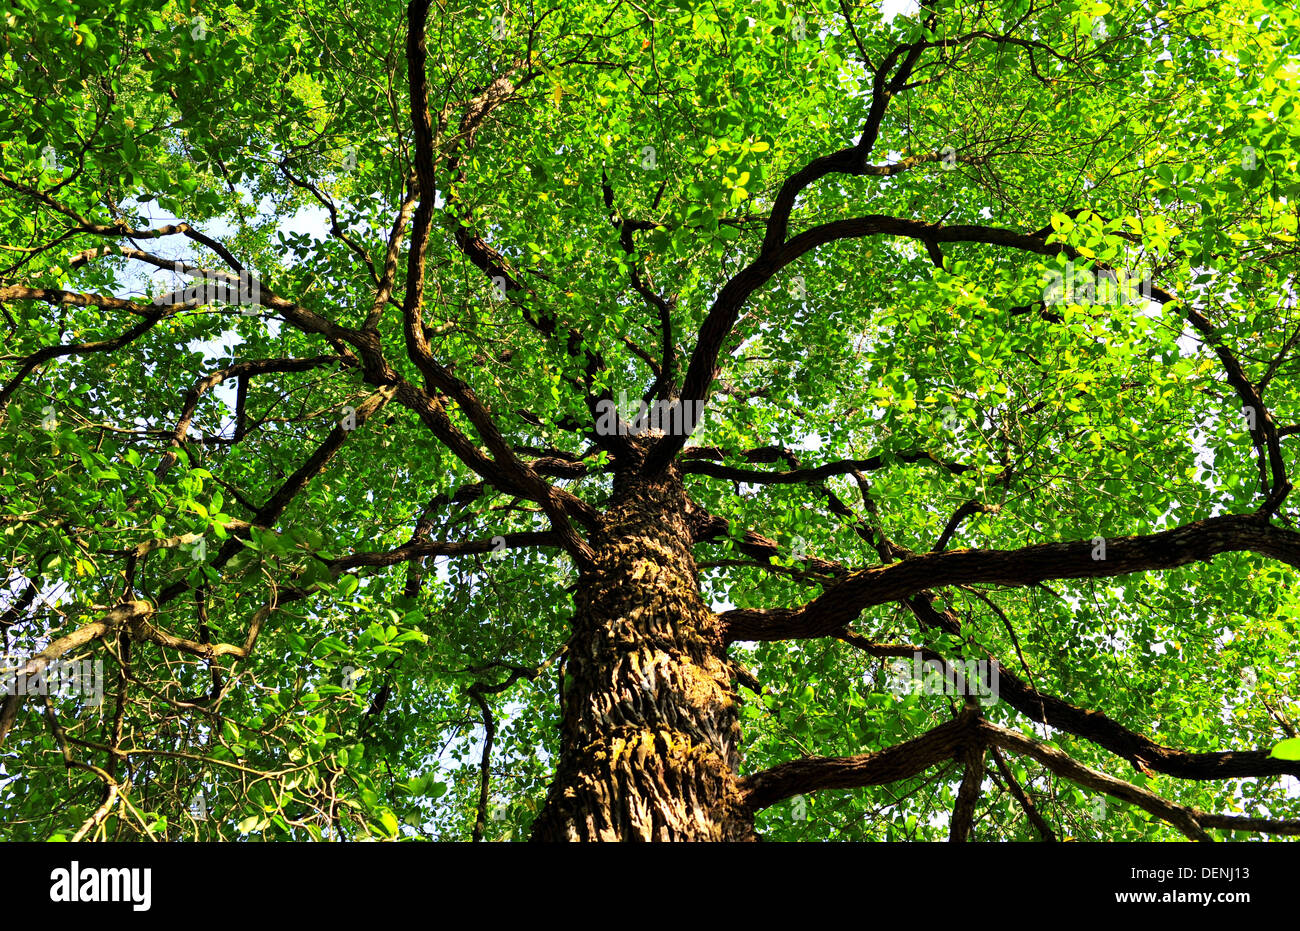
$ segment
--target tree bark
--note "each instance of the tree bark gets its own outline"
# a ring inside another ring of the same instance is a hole
[[[673,840],[728,841],[757,839],[738,786],[739,710],[718,618],[701,600],[686,519],[686,499],[676,470],[652,478],[616,476],[613,505],[591,541],[595,556],[592,567],[581,575],[566,669],[561,753],[556,778],[531,834],[533,840]]]

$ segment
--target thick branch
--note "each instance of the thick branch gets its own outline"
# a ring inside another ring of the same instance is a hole
[[[878,455],[856,460],[851,459],[839,460],[818,466],[792,469],[778,472],[729,466],[717,461],[722,459],[722,452],[698,447],[683,453],[680,463],[680,471],[685,474],[696,474],[752,484],[777,484],[814,483],[835,475],[849,474],[855,471],[874,471],[885,467],[890,459],[907,463],[930,462],[954,474],[970,471],[971,466],[944,461],[925,451],[896,453],[891,456]],[[750,461],[772,461],[755,457]]]
[[[848,788],[886,784],[914,776],[936,763],[961,755],[974,734],[972,726],[975,717],[968,709],[959,717],[909,741],[874,752],[838,758],[815,757],[787,762],[747,777],[740,782],[743,802],[749,811],[757,811],[799,794],[825,789]]]
[[[1155,534],[1109,539],[1099,544],[1091,540],[1033,545],[1014,550],[961,550],[913,556],[892,564],[856,572],[801,609],[738,609],[721,614],[728,640],[772,640],[831,635],[871,606],[904,599],[926,589],[948,585],[982,583],[1023,587],[1050,579],[1113,577],[1137,572],[1170,569],[1227,552],[1254,552],[1300,568],[1300,533],[1275,527],[1257,515],[1223,515]]]
[[[1190,752],[1165,746],[1125,727],[1102,713],[1074,705],[1058,697],[1038,691],[1013,674],[991,657],[997,674],[989,679],[993,695],[1032,720],[1088,740],[1126,760],[1140,773],[1156,772],[1183,779],[1214,780],[1237,778],[1264,778],[1282,775],[1300,776],[1300,762],[1272,758],[1267,751]],[[928,648],[903,644],[882,644],[873,642],[859,634],[845,631],[838,638],[871,656],[907,658],[919,656],[924,663],[940,667],[959,693],[970,694],[962,682],[959,663],[950,664],[947,658]]]
[[[950,842],[967,842],[973,824],[975,809],[979,799],[984,773],[984,760],[986,749],[984,744],[973,744],[967,747],[964,763],[964,774],[958,793],[950,824]]]

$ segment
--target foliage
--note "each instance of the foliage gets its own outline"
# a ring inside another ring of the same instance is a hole
[[[940,2],[890,17],[870,3],[674,3],[434,7],[426,34],[437,187],[423,269],[423,334],[449,378],[463,380],[514,453],[597,511],[615,494],[586,398],[661,390],[662,308],[643,294],[671,295],[673,366],[682,376],[720,290],[758,256],[782,182],[813,160],[854,144],[872,119],[874,74],[899,47],[925,46],[905,86],[890,95],[871,161],[897,170],[829,174],[800,192],[790,233],[864,216],[1040,236],[1041,251],[901,227],[835,237],[784,266],[748,298],[722,345],[706,418],[689,442],[735,468],[760,469],[743,451],[781,446],[804,467],[879,456],[878,467],[807,482],[745,482],[687,473],[689,495],[730,530],[695,547],[704,601],[719,610],[802,605],[833,584],[807,557],[856,568],[881,564],[881,541],[924,554],[970,501],[949,548],[1009,550],[1044,542],[1144,535],[1262,507],[1274,489],[1257,417],[1282,430],[1278,455],[1293,467],[1300,407],[1295,280],[1300,14],[1283,2]],[[15,0],[0,17],[0,295],[5,317],[0,512],[7,652],[27,658],[130,596],[157,606],[146,623],[202,649],[176,649],[148,637],[101,637],[66,656],[103,660],[106,698],[30,699],[0,751],[0,834],[9,839],[160,836],[192,839],[469,838],[479,812],[485,706],[495,725],[487,838],[523,838],[542,803],[558,754],[558,683],[578,576],[553,535],[531,547],[517,535],[555,531],[543,502],[484,474],[447,436],[497,456],[471,405],[449,389],[444,424],[409,397],[377,398],[360,351],[326,324],[358,328],[373,309],[395,375],[428,390],[428,371],[403,351],[408,242],[394,253],[392,301],[377,299],[395,217],[417,200],[404,9],[388,3]],[[961,633],[922,627],[901,601],[866,607],[852,629],[875,642],[916,644],[956,659],[994,657],[1035,686],[1185,751],[1267,750],[1293,732],[1300,594],[1294,565],[1242,550],[1166,571],[1021,586],[951,584],[936,594]],[[744,773],[800,757],[854,754],[898,744],[950,718],[958,699],[890,692],[888,664],[837,638],[738,643],[731,652],[764,686],[743,694]],[[946,837],[961,768],[946,765],[894,784],[796,798],[760,812],[758,829],[771,839],[930,839]],[[1039,726],[1001,702],[987,716],[1186,807],[1300,819],[1291,777],[1206,781],[1135,771],[1081,736]],[[1063,838],[1155,841],[1180,835],[1144,810],[1075,786],[1030,758],[1009,758],[1011,772]],[[1154,281],[1174,299],[1043,304],[1045,280],[1111,267]],[[173,261],[238,273],[230,258],[256,273],[265,302],[253,308],[186,300]],[[1038,835],[999,774],[979,804],[976,837],[1030,840]],[[1244,411],[1218,350],[1238,360],[1268,409]],[[207,374],[251,360],[312,360],[203,384]],[[414,542],[432,554],[379,566],[347,561]],[[204,655],[212,644],[242,645],[263,608],[271,607],[249,657]],[[477,123],[466,114],[504,76],[512,91]],[[106,776],[130,790],[98,820]],[[23,370],[32,354],[51,346],[78,347]],[[295,481],[341,430],[325,464]],[[771,555],[755,557],[747,532],[772,543]],[[180,221],[202,234],[148,235]]]

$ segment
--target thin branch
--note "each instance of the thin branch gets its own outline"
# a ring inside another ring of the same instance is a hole
[[[1050,826],[1024,791],[998,748],[994,746],[990,748],[993,759],[998,769],[1006,783],[1011,794],[1045,842],[1056,842],[1056,837]]]

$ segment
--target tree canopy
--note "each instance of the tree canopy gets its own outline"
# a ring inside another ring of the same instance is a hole
[[[877,2],[457,3],[11,0],[0,13],[0,564],[0,679],[0,836],[9,839],[518,839],[557,836],[652,837],[759,835],[780,840],[1163,840],[1300,835],[1297,667],[1300,542],[1291,487],[1300,439],[1300,310],[1296,309],[1300,12],[1278,0]]]

